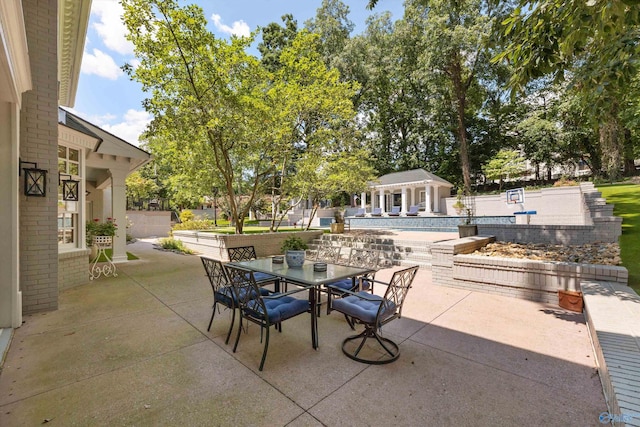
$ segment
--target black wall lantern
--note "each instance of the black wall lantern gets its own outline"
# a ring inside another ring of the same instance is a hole
[[[24,195],[27,196],[46,197],[46,175],[47,171],[37,167],[37,163],[31,162],[25,162],[19,159],[19,175],[21,175],[21,171],[24,171]],[[22,167],[23,164],[33,165],[31,167]]]
[[[65,174],[59,174],[59,184],[62,183],[62,197],[64,201],[79,201],[79,181],[73,180],[71,175]],[[68,177],[67,179],[61,180],[62,175]]]

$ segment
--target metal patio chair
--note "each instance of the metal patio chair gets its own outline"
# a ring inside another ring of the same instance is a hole
[[[388,287],[383,297],[365,292],[353,292],[349,291],[343,292],[343,297],[333,300],[333,309],[342,313],[349,318],[352,324],[360,324],[364,326],[364,331],[357,335],[347,337],[342,344],[342,352],[350,358],[359,362],[371,364],[383,364],[392,362],[398,359],[400,353],[398,345],[390,339],[381,336],[381,328],[393,320],[401,317],[402,306],[418,270],[418,265],[394,272],[389,283],[379,282],[387,285]],[[370,357],[361,357],[360,353],[369,339],[373,339],[375,348],[367,348],[366,351]]]
[[[240,324],[233,349],[235,353],[239,342],[242,326],[243,319],[261,326],[261,341],[264,334],[264,348],[259,370],[262,371],[266,358],[269,342],[269,335],[271,326],[278,326],[281,322],[306,312],[310,312],[310,304],[308,299],[299,299],[289,295],[307,290],[303,287],[288,292],[264,296],[260,294],[258,285],[255,280],[254,273],[248,270],[226,265],[227,274],[236,294],[240,315]]]

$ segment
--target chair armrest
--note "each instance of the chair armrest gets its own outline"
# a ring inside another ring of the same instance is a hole
[[[277,299],[281,297],[286,296],[304,291],[308,290],[308,288],[300,288],[296,289],[293,289],[289,291],[281,293],[274,293],[270,295],[261,297],[264,299]]]
[[[366,293],[362,294],[348,290],[343,289],[335,286],[328,285],[328,287],[339,290],[341,294],[346,294],[350,295],[355,296],[361,299],[371,301],[380,301],[381,297],[377,295],[369,293]]]

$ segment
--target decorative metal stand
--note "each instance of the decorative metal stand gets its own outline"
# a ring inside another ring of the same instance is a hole
[[[93,236],[93,245],[95,245],[98,250],[96,258],[93,261],[90,271],[90,280],[97,279],[102,275],[107,276],[112,275],[117,278],[116,267],[106,252],[106,249],[112,246],[112,236]],[[107,261],[97,265],[102,255]]]

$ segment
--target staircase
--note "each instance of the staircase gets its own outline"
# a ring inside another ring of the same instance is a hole
[[[318,245],[325,245],[329,244],[342,247],[340,256],[342,262],[346,262],[348,258],[351,247],[375,249],[380,251],[383,260],[380,264],[381,268],[389,268],[395,266],[408,266],[417,265],[422,269],[431,269],[431,242],[424,241],[400,240],[386,237],[366,236],[353,236],[341,234],[323,234],[318,238],[313,240],[309,245],[307,252],[307,258],[314,259]]]

